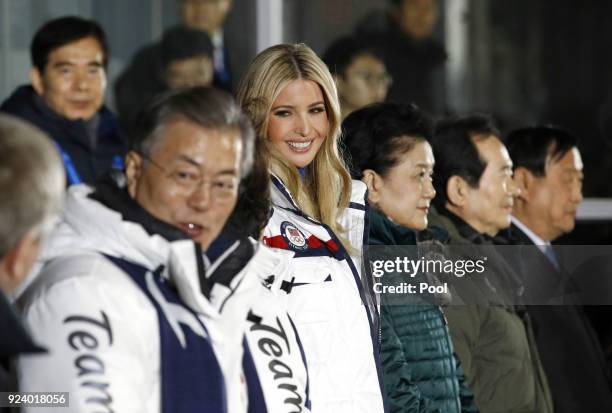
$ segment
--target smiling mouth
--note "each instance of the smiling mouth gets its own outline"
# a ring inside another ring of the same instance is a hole
[[[295,152],[299,153],[303,153],[308,151],[312,145],[313,140],[308,140],[310,141],[287,141],[287,143],[290,149]]]

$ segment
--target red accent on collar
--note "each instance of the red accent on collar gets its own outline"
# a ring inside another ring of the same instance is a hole
[[[276,235],[278,236],[268,237],[264,236],[263,239],[264,244],[272,248],[288,249],[289,247],[286,241],[282,235]]]

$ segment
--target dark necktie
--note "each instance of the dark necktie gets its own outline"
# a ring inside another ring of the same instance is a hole
[[[549,244],[544,246],[544,253],[550,262],[555,268],[557,272],[560,270],[559,264],[556,255],[552,246],[552,245]]]

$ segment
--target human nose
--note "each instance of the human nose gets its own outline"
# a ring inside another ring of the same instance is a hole
[[[199,211],[202,211],[207,209],[213,201],[211,186],[207,181],[201,180],[193,189],[189,197],[188,202],[189,206]]]
[[[310,122],[307,115],[303,114],[302,115],[296,116],[296,121],[294,129],[297,134],[304,137],[308,136],[310,134],[311,128]]]
[[[579,204],[583,201],[582,186],[581,182],[577,182],[579,183],[574,184],[572,188],[572,200],[575,204]]]
[[[507,191],[509,195],[510,195],[514,198],[518,197],[520,194],[520,189],[516,183],[513,177],[510,177],[508,182],[507,185]]]
[[[433,187],[433,182],[431,178],[428,178],[426,182],[424,188],[423,197],[429,200],[433,199],[435,197],[436,193],[434,186]]]
[[[73,83],[74,88],[80,91],[88,90],[89,86],[89,81],[86,74],[77,72]]]

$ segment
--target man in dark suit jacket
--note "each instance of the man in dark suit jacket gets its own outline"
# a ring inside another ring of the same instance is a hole
[[[527,309],[535,325],[536,340],[541,358],[549,380],[556,412],[596,412],[612,411],[612,392],[603,354],[595,334],[575,296],[578,290],[564,268],[551,242],[563,234],[574,230],[576,209],[582,200],[583,165],[577,146],[577,138],[560,128],[545,126],[518,129],[509,135],[505,142],[513,162],[515,181],[521,191],[513,207],[512,226],[503,236],[505,243],[524,246],[515,250],[515,258],[511,264],[523,278],[526,300],[533,305]]]

